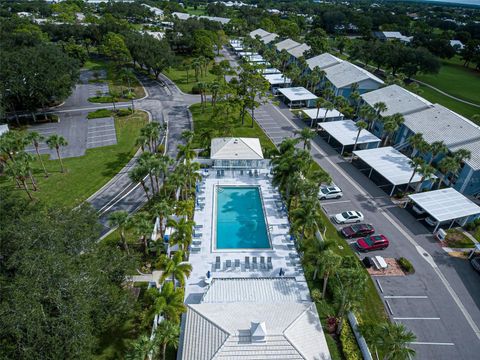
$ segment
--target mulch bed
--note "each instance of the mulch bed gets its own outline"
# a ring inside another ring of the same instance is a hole
[[[404,276],[406,275],[397,262],[395,258],[384,258],[384,259],[388,265],[387,269],[381,270],[377,270],[375,267],[367,268],[368,273],[372,276]]]

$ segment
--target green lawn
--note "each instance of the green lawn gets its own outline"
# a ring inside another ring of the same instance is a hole
[[[60,173],[60,165],[58,160],[49,160],[47,155],[43,156],[46,167],[50,174],[48,178],[44,177],[38,159],[33,164],[35,176],[40,190],[33,193],[34,197],[45,202],[56,205],[71,206],[77,205],[85,200],[99,189],[121,170],[136,152],[135,142],[140,130],[148,121],[148,116],[145,112],[137,111],[134,115],[123,117],[115,117],[115,124],[118,143],[115,145],[91,149],[87,149],[84,156],[64,159],[63,162],[68,172]],[[14,189],[12,181],[4,177],[0,177],[0,186]],[[20,191],[27,196],[23,190],[14,190]]]
[[[445,241],[448,246],[454,248],[473,248],[474,244],[470,238],[465,235],[460,231],[456,229],[449,229],[451,230],[447,230],[447,235]]]
[[[193,69],[190,69],[188,73],[188,83],[187,80],[187,72],[178,68],[184,59],[179,58],[177,62],[178,65],[169,68],[164,71],[163,74],[173,81],[179,87],[182,92],[187,93],[192,93],[192,88],[197,82],[195,78],[195,73]],[[208,70],[204,76],[199,76],[199,82],[212,82],[216,80],[216,75],[211,74],[209,70],[213,64],[213,62],[208,66]]]
[[[441,94],[434,90],[425,86],[421,85],[419,86],[422,91],[420,95],[430,102],[440,104],[460,114],[467,118],[471,119],[474,114],[480,114],[480,108],[465,104]],[[477,124],[480,125],[480,121],[477,121]]]
[[[190,6],[185,8],[185,12],[189,14],[194,15],[200,16],[207,15],[205,6],[197,6],[197,9],[193,8],[195,7]]]
[[[114,91],[122,95],[117,101],[129,101],[132,96],[127,96],[129,85],[127,80],[123,79],[115,65],[111,62],[94,59],[88,59],[84,65],[84,68],[94,71],[102,70],[106,70],[107,76],[106,80],[108,83],[110,91]],[[133,99],[138,99],[143,97],[146,95],[144,90],[139,81],[135,78],[130,80],[130,88],[133,95]],[[97,96],[89,99],[92,102],[110,102],[110,98],[106,101],[96,101]],[[101,99],[106,98],[110,97],[101,97]]]
[[[464,67],[463,64],[459,58],[456,57],[450,60],[442,60],[442,66],[438,74],[425,74],[417,75],[416,78],[429,84],[451,95],[480,105],[480,72],[473,69]],[[480,113],[480,107],[477,111]]]
[[[212,107],[209,103],[205,108],[205,112],[202,112],[202,108],[201,104],[195,104],[190,107],[194,123],[195,135],[193,141],[194,147],[198,148],[202,147],[200,135],[205,129],[211,129],[218,132],[215,136],[226,136],[249,137],[259,137],[263,149],[274,150],[275,146],[255,121],[253,124],[253,129],[251,126],[252,122],[251,117],[247,115],[244,127],[240,122],[238,112],[233,116],[229,117],[233,123],[232,133],[228,134],[218,133],[220,125],[212,121],[213,111]]]

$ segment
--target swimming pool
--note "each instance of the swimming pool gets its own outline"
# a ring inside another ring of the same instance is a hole
[[[266,226],[265,216],[259,187],[229,186],[216,186],[216,249],[263,249],[270,248],[270,243]]]

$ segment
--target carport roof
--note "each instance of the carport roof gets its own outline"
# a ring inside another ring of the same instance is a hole
[[[290,84],[292,80],[287,77],[284,77],[284,75],[280,73],[281,74],[267,74],[262,76],[272,85],[286,84]]]
[[[303,87],[292,87],[290,88],[280,88],[279,91],[286,97],[291,101],[297,101],[310,100],[317,99],[317,96],[312,93]]]
[[[354,145],[357,137],[358,131],[354,121],[350,120],[341,120],[339,121],[335,121],[319,123],[319,127],[320,126],[339,142],[343,145],[341,146]],[[371,133],[367,130],[362,129],[358,138],[357,144],[362,144],[369,143],[380,142],[380,139]]]
[[[408,197],[422,208],[438,221],[440,222],[458,219],[473,215],[480,214],[480,207],[459,192],[452,188],[443,189],[431,191],[409,195]]]
[[[331,110],[328,110],[324,108],[320,108],[318,112],[317,108],[313,108],[311,109],[303,109],[302,111],[305,115],[311,119],[316,119],[317,117],[317,111],[318,113],[318,118],[321,119],[325,118],[325,113],[327,114],[326,119],[333,118],[343,117],[344,116],[342,113],[335,109]]]
[[[354,154],[389,181],[393,185],[399,185],[408,184],[409,181],[413,173],[413,171],[409,164],[410,159],[392,147],[381,147],[372,149],[354,151]],[[411,182],[414,183],[418,183],[421,179],[421,175],[416,173]]]

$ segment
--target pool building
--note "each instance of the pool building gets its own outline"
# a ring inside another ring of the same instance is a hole
[[[288,218],[281,196],[272,184],[268,159],[264,159],[259,139],[249,138],[218,138],[212,140],[211,157],[206,163],[209,169],[202,171],[202,180],[197,187],[197,199],[194,218],[196,225],[189,261],[194,269],[185,287],[185,302],[188,309],[182,320],[182,334],[177,358],[186,360],[207,359],[331,359],[315,304],[311,300],[299,257],[289,233],[290,229]]]

